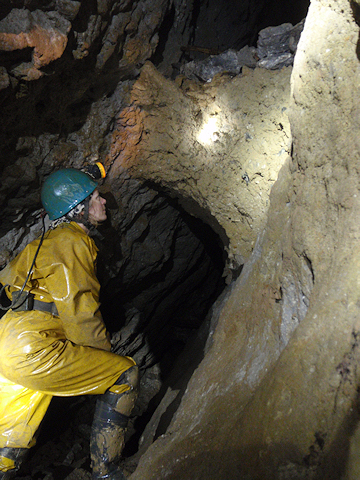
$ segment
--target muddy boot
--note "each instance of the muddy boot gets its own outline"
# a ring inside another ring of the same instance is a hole
[[[129,416],[134,406],[138,393],[138,367],[130,367],[118,380],[114,386],[116,391],[116,385],[129,387],[124,393],[116,393],[113,391],[108,391],[97,400],[92,429],[90,443],[90,451],[92,464],[93,480],[126,480],[126,478],[117,464],[121,457],[121,454],[124,447],[126,430]]]
[[[5,447],[0,449],[0,466],[9,470],[5,471],[0,471],[0,480],[9,480],[15,477],[16,474],[28,454],[29,449],[25,448],[17,448]]]

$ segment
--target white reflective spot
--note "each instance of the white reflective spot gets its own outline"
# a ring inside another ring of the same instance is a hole
[[[198,136],[198,141],[202,143],[203,144],[208,144],[213,141],[214,141],[219,137],[216,135],[217,131],[217,119],[214,117],[210,117],[206,124],[203,126]]]

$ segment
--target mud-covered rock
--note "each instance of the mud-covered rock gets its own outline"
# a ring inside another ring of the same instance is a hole
[[[270,191],[280,169],[290,151],[291,137],[287,115],[291,68],[273,72],[265,69],[244,69],[242,75],[231,77],[220,75],[210,83],[202,84],[179,77],[176,84],[159,74],[152,64],[147,62],[131,91],[131,105],[120,112],[112,135],[111,148],[108,160],[127,169],[133,177],[154,182],[179,199],[185,209],[211,226],[219,236],[228,253],[228,282],[232,279],[231,269],[236,273],[254,248],[256,238],[266,220]]]
[[[284,164],[272,189],[266,227],[259,236],[253,252],[223,305],[209,350],[189,382],[181,404],[166,433],[153,444],[142,458],[131,480],[163,478],[180,480],[191,477],[212,478],[291,479],[356,479],[358,474],[358,400],[360,351],[358,274],[360,262],[358,243],[360,236],[358,219],[360,211],[358,163],[360,148],[358,135],[359,113],[357,102],[359,84],[352,81],[360,75],[357,46],[359,31],[349,1],[320,1],[311,4],[296,54],[292,79],[290,118],[294,142],[292,159]]]

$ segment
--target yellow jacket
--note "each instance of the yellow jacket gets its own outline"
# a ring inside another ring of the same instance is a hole
[[[68,396],[92,394],[101,394],[110,389],[118,394],[130,388],[126,385],[113,385],[123,372],[136,364],[132,358],[120,356],[110,352],[110,341],[99,310],[99,285],[95,272],[97,249],[93,240],[74,222],[63,224],[46,233],[30,278],[25,288],[35,295],[35,299],[46,302],[55,302],[59,317],[43,311],[8,311],[0,321],[0,447],[26,448],[34,444],[34,436],[53,396]],[[13,290],[20,290],[26,278],[39,243],[39,238],[29,244],[0,274],[0,283],[11,285],[5,290],[11,300]],[[14,467],[9,460],[0,456],[0,472]]]
[[[62,224],[55,229],[48,231],[40,248],[32,274],[24,290],[35,294],[35,299],[50,303],[55,302],[60,317],[53,317],[52,328],[54,335],[58,338],[65,338],[78,345],[90,346],[109,351],[111,347],[108,335],[99,310],[99,294],[100,286],[96,277],[95,264],[98,250],[93,240],[82,229],[77,223],[71,222]],[[29,244],[5,269],[0,272],[0,283],[11,285],[5,290],[11,300],[13,291],[19,291],[25,280],[39,243],[38,239]],[[38,322],[34,326],[37,330],[42,329]],[[49,329],[49,323],[47,319],[45,328]]]

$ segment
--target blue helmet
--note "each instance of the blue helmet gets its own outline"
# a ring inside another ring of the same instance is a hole
[[[50,174],[45,181],[42,188],[41,195],[42,203],[51,221],[59,218],[66,214],[91,194],[97,188],[98,184],[84,172],[71,168],[56,171]]]

